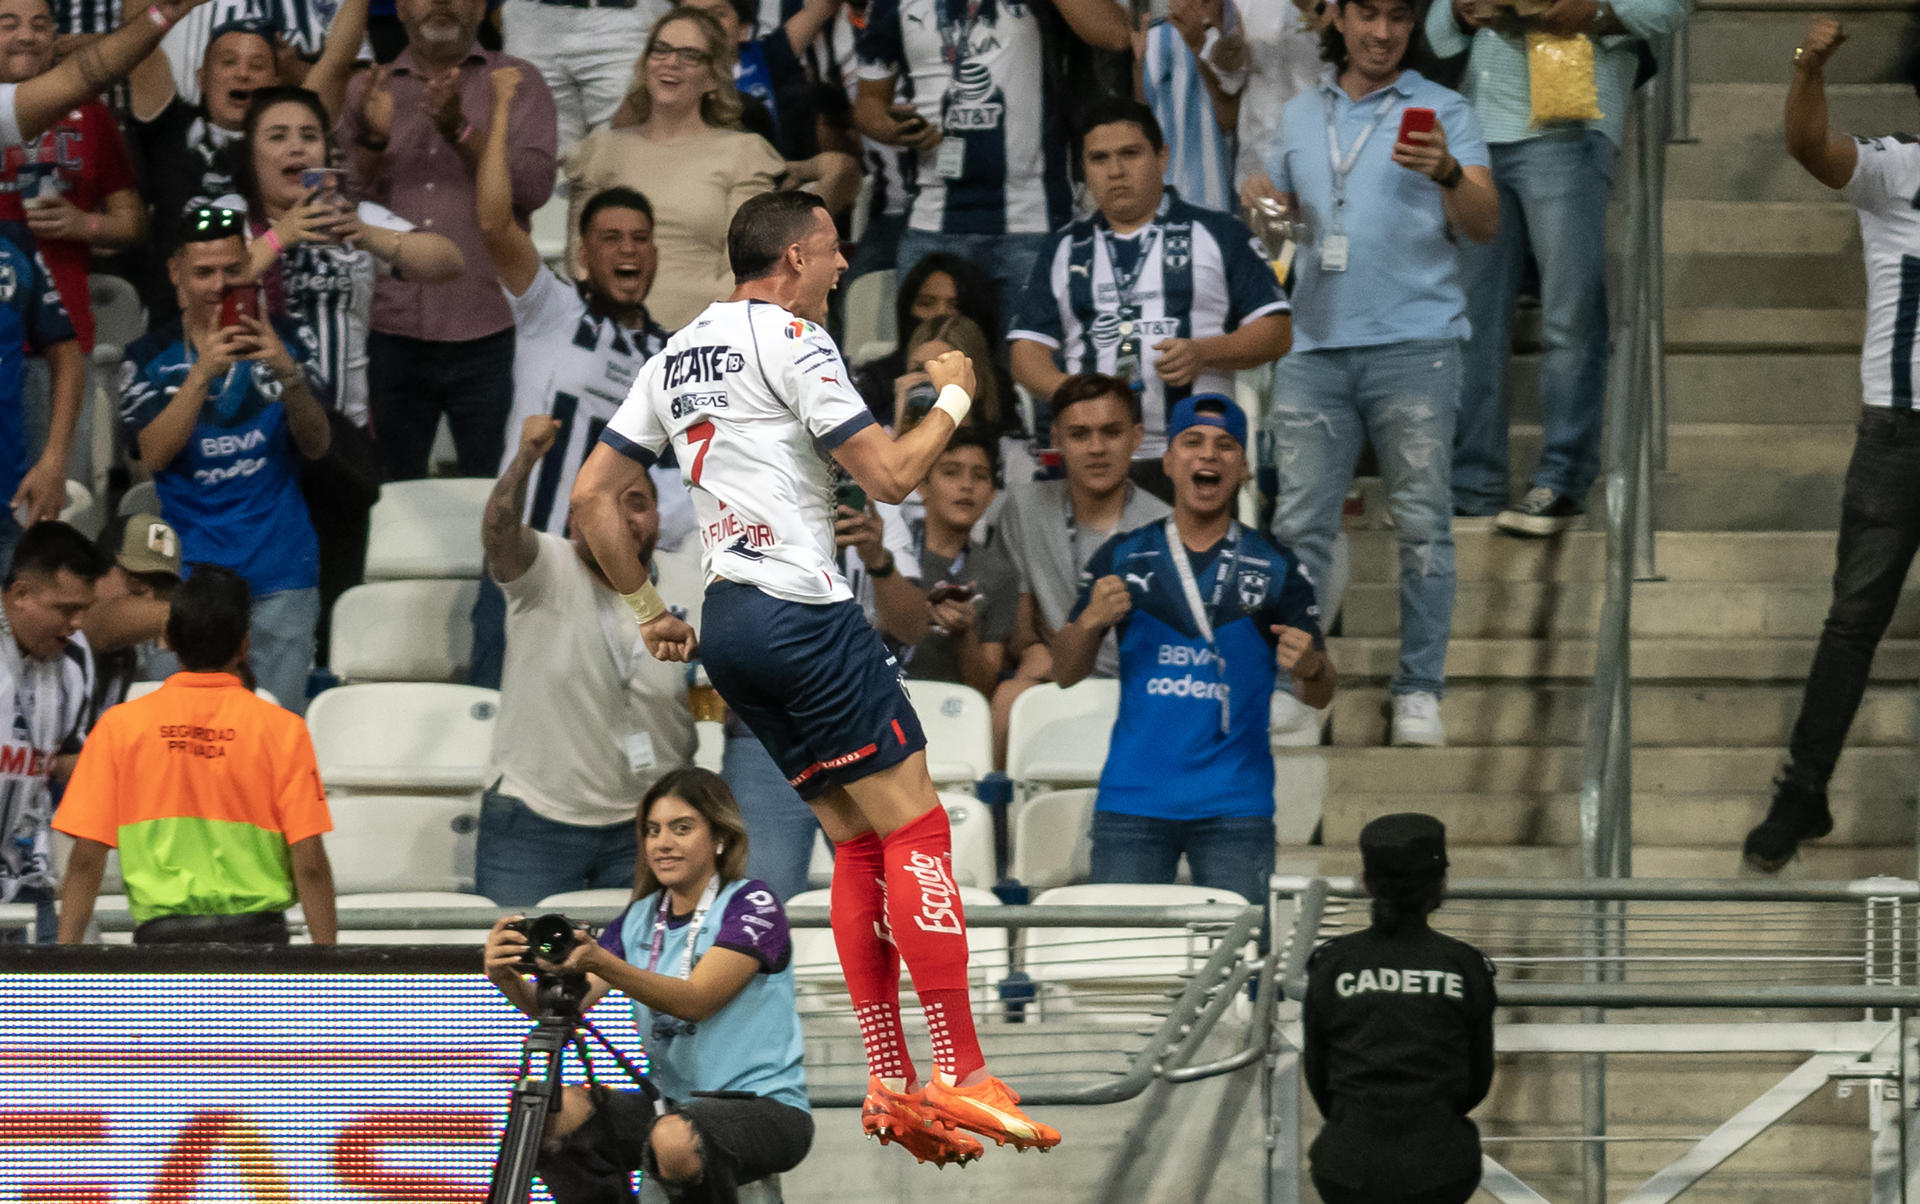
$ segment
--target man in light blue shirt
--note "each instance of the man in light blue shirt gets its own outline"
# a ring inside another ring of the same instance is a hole
[[[1458,272],[1456,238],[1492,240],[1499,218],[1498,200],[1478,124],[1462,96],[1402,68],[1417,21],[1410,0],[1340,0],[1332,12],[1331,66],[1316,89],[1298,96],[1283,110],[1279,144],[1269,155],[1269,176],[1308,229],[1296,263],[1293,352],[1277,367],[1270,420],[1279,480],[1272,534],[1298,553],[1311,581],[1325,581],[1342,505],[1362,447],[1370,438],[1378,453],[1400,549],[1401,656],[1392,684],[1394,744],[1437,746],[1445,741],[1438,707],[1454,592],[1454,554],[1449,505],[1450,460],[1467,318]],[[1432,131],[1399,136],[1407,113],[1412,125],[1431,115]]]
[[[1425,29],[1434,52],[1444,59],[1471,51],[1462,86],[1485,132],[1499,188],[1501,236],[1487,247],[1463,247],[1461,258],[1471,323],[1455,444],[1453,499],[1456,516],[1497,515],[1499,529],[1524,537],[1557,535],[1581,515],[1598,470],[1608,348],[1607,308],[1604,288],[1606,204],[1638,60],[1634,41],[1674,32],[1688,17],[1689,0],[1560,0],[1537,18],[1495,17],[1488,0],[1434,0]],[[1520,273],[1529,245],[1540,268],[1542,315],[1540,386],[1545,432],[1542,454],[1524,499],[1510,506],[1505,396],[1509,335]],[[1600,120],[1533,124],[1526,33],[1530,30],[1559,35],[1589,35],[1595,40],[1595,80]]]

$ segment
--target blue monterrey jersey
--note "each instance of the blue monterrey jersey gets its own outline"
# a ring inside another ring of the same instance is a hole
[[[163,515],[179,534],[183,563],[208,562],[231,568],[245,578],[256,596],[318,585],[318,545],[299,486],[301,458],[280,403],[281,387],[264,363],[239,363],[210,392],[185,447],[154,476]],[[130,444],[169,404],[187,376],[196,357],[185,344],[179,318],[128,345],[122,367],[122,419]],[[305,374],[312,393],[325,405],[329,394],[314,366],[317,342],[309,328],[275,317],[273,327]]]
[[[1272,625],[1284,625],[1308,632],[1321,645],[1315,590],[1295,555],[1239,523],[1237,544],[1229,537],[1202,554],[1179,549],[1189,560],[1202,604],[1209,604],[1218,658],[1193,621],[1178,573],[1171,560],[1164,521],[1112,537],[1094,553],[1081,575],[1074,619],[1085,609],[1093,582],[1111,574],[1123,578],[1133,607],[1116,627],[1120,653],[1120,705],[1098,791],[1097,810],[1169,819],[1265,816],[1273,811],[1274,772],[1269,735],[1270,704],[1278,673]],[[1222,733],[1222,685],[1229,693],[1229,731]]]
[[[1033,5],[1051,0],[871,0],[857,44],[863,79],[901,78],[901,90],[923,118],[943,131],[942,143],[918,156],[917,194],[910,210],[909,227],[922,231],[961,234],[1043,233],[1066,221],[1071,201],[1064,133],[1054,127],[1043,79],[1042,35]]]
[[[695,1091],[740,1091],[809,1111],[801,1031],[796,1006],[788,922],[777,896],[759,879],[741,879],[722,885],[694,940],[693,964],[716,945],[756,959],[761,966],[743,989],[711,1017],[687,1030],[666,1013],[657,1014],[635,999],[632,1013],[649,1057],[648,1076],[667,1099],[685,1103]],[[629,963],[645,969],[650,959],[655,916],[667,893],[663,890],[636,902],[601,935],[600,944]],[[684,964],[691,917],[673,917],[671,911],[655,972],[677,976]]]
[[[75,337],[71,322],[51,277],[24,226],[14,223],[0,223],[0,503],[12,498],[30,466],[22,409],[25,356],[29,348],[37,351]]]
[[[1079,220],[1049,236],[1037,258],[1008,339],[1039,342],[1057,352],[1066,373],[1116,372],[1124,343],[1136,343],[1145,437],[1136,459],[1158,459],[1165,447],[1166,413],[1171,404],[1192,393],[1233,393],[1233,373],[1227,370],[1206,371],[1185,388],[1165,385],[1154,370],[1154,345],[1165,339],[1219,336],[1267,314],[1286,312],[1289,306],[1250,230],[1229,214],[1192,205],[1168,188],[1153,221],[1126,236],[1115,236],[1102,215]]]

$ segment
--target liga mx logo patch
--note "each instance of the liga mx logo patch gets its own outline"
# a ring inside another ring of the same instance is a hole
[[[816,329],[811,323],[801,319],[797,319],[788,323],[784,328],[786,336],[790,339],[800,339],[805,337]]]

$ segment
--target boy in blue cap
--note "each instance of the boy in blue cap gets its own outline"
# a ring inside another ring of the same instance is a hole
[[[1264,897],[1274,858],[1274,769],[1269,740],[1269,708],[1279,669],[1291,673],[1300,701],[1323,708],[1332,698],[1337,679],[1319,630],[1315,588],[1294,554],[1233,518],[1238,491],[1247,477],[1247,421],[1242,409],[1222,394],[1199,394],[1179,401],[1170,412],[1163,466],[1174,487],[1175,509],[1170,518],[1115,536],[1094,553],[1081,575],[1078,604],[1052,649],[1058,682],[1067,687],[1087,676],[1107,628],[1119,633],[1121,701],[1099,787],[1093,824],[1092,878],[1100,882],[1171,882],[1184,853],[1194,883],[1234,891],[1251,901]]]

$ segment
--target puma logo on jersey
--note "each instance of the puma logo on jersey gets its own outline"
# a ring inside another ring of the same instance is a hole
[[[822,383],[832,384],[836,386],[840,384],[837,377],[823,375],[819,378]]]
[[[1150,589],[1151,580],[1154,574],[1152,569],[1143,574],[1126,573],[1123,578],[1130,589],[1136,587],[1143,593]]]

